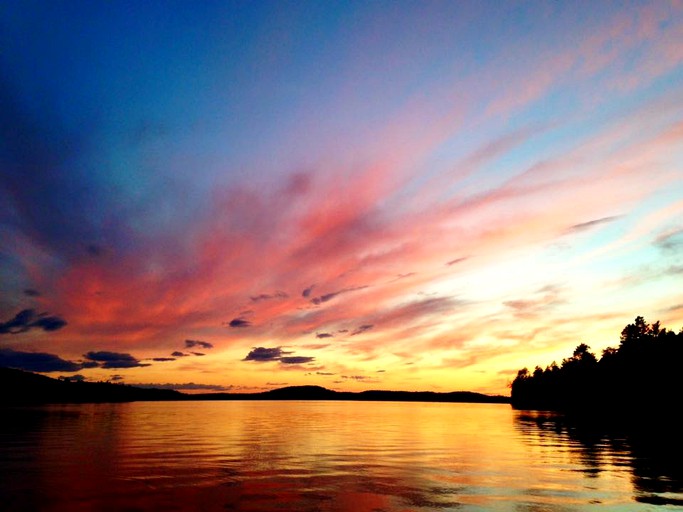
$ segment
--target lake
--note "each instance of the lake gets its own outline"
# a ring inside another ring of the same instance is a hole
[[[0,427],[0,508],[5,511],[132,511],[155,510],[340,511],[517,510],[521,511],[624,510],[680,510],[683,505],[683,475],[680,442],[675,424],[649,430],[597,426],[586,422],[573,422],[559,415],[515,411],[505,404],[417,403],[385,402],[198,401],[194,402],[141,402],[117,404],[56,405],[4,409]]]

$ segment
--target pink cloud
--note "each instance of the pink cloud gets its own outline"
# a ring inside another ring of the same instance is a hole
[[[681,47],[681,25],[673,22],[683,14],[680,4],[662,2],[636,7],[631,6],[614,15],[612,19],[596,28],[589,23],[570,34],[567,39],[544,47],[534,41],[532,46],[516,45],[492,67],[499,79],[501,72],[508,78],[503,92],[494,96],[486,112],[491,116],[504,116],[536,103],[555,88],[565,87],[569,84],[582,89],[590,88],[592,101],[585,105],[592,108],[609,94],[629,92],[649,84],[677,67],[683,58]],[[526,66],[518,67],[518,62],[524,60]]]

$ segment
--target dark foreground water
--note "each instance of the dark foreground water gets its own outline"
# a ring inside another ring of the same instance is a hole
[[[559,416],[526,413],[512,410],[508,405],[367,402],[172,402],[55,406],[3,409],[0,424],[0,509],[35,511],[239,510],[354,511],[495,510],[683,510],[683,475],[678,426],[670,425],[643,430],[569,421]]]

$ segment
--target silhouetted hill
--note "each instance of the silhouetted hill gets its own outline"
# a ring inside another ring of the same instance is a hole
[[[396,391],[371,390],[358,393],[358,399],[362,400],[381,401],[400,401],[423,402],[457,402],[480,403],[509,403],[509,397],[493,395],[488,395],[472,392],[463,391],[439,393],[440,392],[428,392],[424,391],[418,392]]]
[[[641,414],[648,411],[655,411],[659,414],[672,409],[683,392],[683,381],[680,377],[680,365],[683,358],[683,329],[677,333],[660,327],[659,322],[650,325],[640,316],[622,330],[619,348],[606,348],[600,359],[590,352],[588,346],[582,343],[576,347],[572,356],[563,360],[561,365],[553,363],[544,369],[538,366],[531,373],[525,368],[519,371],[511,386],[511,404],[518,409],[557,410],[598,413],[632,413]]]
[[[100,382],[73,382],[63,381],[32,373],[8,368],[0,368],[0,404],[65,403],[84,403],[177,400],[183,399],[183,394],[173,390],[145,389],[125,385]]]
[[[279,400],[300,399],[300,397],[306,397],[307,400],[324,400],[334,398],[335,392],[320,386],[308,385],[310,386],[291,386],[267,391],[259,394],[266,400]]]
[[[371,401],[429,402],[459,402],[482,403],[509,403],[509,397],[501,396],[494,396],[464,391],[444,393],[373,390],[358,392],[342,392],[330,390],[319,386],[291,386],[259,393],[211,393],[196,395],[192,395],[191,399],[212,400],[306,400]]]
[[[0,388],[2,392],[0,403],[6,405],[48,403],[83,403],[182,400],[341,400],[364,401],[454,402],[509,403],[509,397],[493,396],[464,391],[446,393],[424,392],[388,391],[375,390],[359,392],[338,392],[318,386],[291,386],[258,393],[225,393],[185,394],[174,390],[139,388],[127,385],[98,382],[69,382],[15,369],[0,368]]]

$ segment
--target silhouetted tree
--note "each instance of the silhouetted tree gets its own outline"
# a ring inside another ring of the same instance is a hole
[[[679,370],[678,366],[683,357],[683,329],[677,334],[662,327],[658,321],[650,325],[639,315],[632,324],[628,324],[621,332],[619,348],[609,347],[603,350],[600,360],[590,351],[590,347],[584,343],[579,344],[574,351],[572,357],[564,359],[560,367],[554,362],[543,370],[537,365],[532,374],[526,368],[520,371],[511,385],[511,400],[513,405],[520,408],[551,409],[608,409],[632,407],[651,407],[662,406],[673,396],[679,396],[683,389],[683,380],[677,377]]]
[[[622,330],[620,338],[622,346],[631,344],[641,340],[648,334],[650,327],[649,325],[642,316],[637,316],[633,324],[629,324]]]
[[[573,354],[573,359],[582,365],[587,366],[592,366],[596,364],[597,360],[594,354],[589,351],[590,347],[582,342],[575,350]]]

